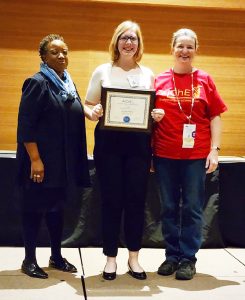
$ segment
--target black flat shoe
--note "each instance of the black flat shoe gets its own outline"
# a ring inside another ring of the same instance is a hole
[[[146,273],[144,271],[142,272],[134,272],[128,262],[129,271],[128,272],[129,276],[130,275],[134,278],[140,280],[145,280],[147,277]]]
[[[48,278],[48,274],[41,269],[36,262],[28,262],[24,260],[21,267],[21,271],[27,275],[31,277],[40,278],[40,279],[44,279]]]
[[[102,277],[106,280],[112,280],[116,279],[116,272],[110,272],[110,273],[103,271]]]
[[[53,260],[50,256],[49,265],[49,267],[54,268],[60,270],[64,272],[76,273],[77,271],[76,267],[70,263],[64,258],[62,258],[62,260],[57,261]]]
[[[107,272],[103,271],[102,276],[105,280],[112,280],[116,279],[116,271],[114,272]],[[116,268],[117,270],[117,266],[116,264]]]

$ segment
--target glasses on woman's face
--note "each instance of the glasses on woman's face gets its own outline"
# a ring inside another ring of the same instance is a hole
[[[131,43],[136,44],[138,42],[138,38],[135,36],[128,36],[127,35],[120,37],[119,40],[120,41],[124,43],[126,43],[129,39]]]

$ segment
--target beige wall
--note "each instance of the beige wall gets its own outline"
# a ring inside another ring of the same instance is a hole
[[[0,5],[1,17],[0,38],[0,80],[1,84],[0,93],[0,150],[16,150],[16,132],[17,116],[22,84],[25,78],[39,70],[38,46],[41,38],[50,33],[59,33],[63,35],[70,49],[69,60],[70,58],[69,70],[83,100],[84,98],[88,82],[92,72],[97,65],[109,61],[108,46],[112,33],[116,25],[126,19],[132,19],[140,24],[143,32],[145,44],[145,52],[142,63],[151,68],[156,74],[172,65],[172,58],[168,51],[172,32],[181,27],[189,27],[197,32],[200,45],[199,54],[196,59],[195,66],[203,69],[211,74],[215,81],[221,95],[229,107],[229,111],[223,115],[223,134],[221,155],[245,155],[245,132],[244,128],[245,110],[244,100],[245,94],[245,40],[244,36],[245,22],[245,5],[240,1],[222,1],[218,1],[215,8],[207,8],[216,1],[206,1],[206,7],[197,7],[193,1],[186,1],[186,7],[165,5],[175,3],[175,1],[148,1],[152,5],[142,4],[130,4],[125,1],[116,1],[112,3],[100,1],[49,1],[1,0]],[[88,150],[91,154],[93,147],[93,135],[94,123],[87,121]]]

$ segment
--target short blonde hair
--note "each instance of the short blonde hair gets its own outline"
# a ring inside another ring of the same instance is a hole
[[[140,27],[137,23],[128,20],[119,24],[115,30],[110,43],[109,48],[109,53],[110,51],[112,61],[115,62],[119,60],[120,54],[118,50],[118,42],[120,37],[124,32],[128,30],[132,30],[136,33],[138,40],[138,47],[137,51],[134,56],[136,62],[140,61],[142,57],[144,48],[142,35]]]
[[[195,50],[197,50],[199,46],[197,36],[195,32],[193,30],[185,28],[182,28],[173,33],[171,44],[171,49],[172,51],[175,46],[176,42],[179,37],[185,36],[189,37],[193,39],[195,43]]]

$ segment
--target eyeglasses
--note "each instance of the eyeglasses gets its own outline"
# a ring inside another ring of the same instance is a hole
[[[119,40],[125,43],[129,40],[131,41],[129,42],[136,44],[138,42],[138,38],[134,36],[123,36],[119,38]]]

